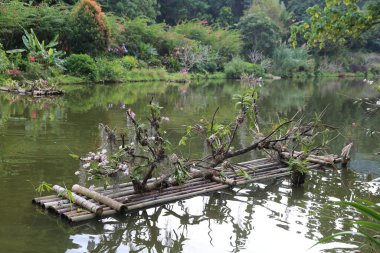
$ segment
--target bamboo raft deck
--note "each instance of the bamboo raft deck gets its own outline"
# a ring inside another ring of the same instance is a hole
[[[285,163],[271,160],[266,158],[239,163],[228,170],[224,170],[226,178],[215,177],[206,178],[202,177],[190,179],[180,186],[172,186],[142,193],[135,193],[131,183],[120,184],[117,191],[114,191],[111,185],[105,189],[102,186],[91,190],[74,184],[72,191],[81,201],[80,205],[76,203],[72,203],[66,198],[60,194],[34,198],[32,202],[44,209],[56,214],[63,219],[71,223],[81,222],[93,219],[101,218],[115,214],[135,211],[158,205],[166,204],[172,202],[232,187],[250,183],[266,179],[271,179],[288,176],[292,173]],[[327,166],[335,166],[335,164],[343,161],[341,157],[330,155],[328,156],[311,156],[308,158],[308,169],[315,169]],[[237,175],[233,170],[243,170],[249,175]],[[88,194],[79,194],[84,192],[76,189],[83,189]],[[59,186],[55,186],[54,188],[59,191]],[[151,179],[150,182],[154,182],[157,179]]]

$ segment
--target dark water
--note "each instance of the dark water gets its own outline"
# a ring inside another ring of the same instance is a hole
[[[109,124],[120,130],[125,124],[123,104],[134,109],[138,116],[144,113],[145,106],[153,95],[165,109],[163,113],[171,119],[166,128],[172,143],[177,143],[184,131],[183,125],[191,124],[201,117],[211,117],[216,107],[220,106],[218,120],[231,118],[234,114],[234,103],[232,95],[246,89],[238,82],[202,83],[188,85],[158,84],[126,84],[114,86],[86,86],[68,87],[69,91],[63,97],[38,99],[0,93],[0,252],[318,252],[338,247],[337,252],[350,251],[354,244],[347,240],[319,246],[307,251],[319,238],[351,227],[347,219],[360,218],[354,211],[339,206],[326,204],[338,200],[349,200],[360,197],[379,202],[379,187],[367,181],[380,175],[379,136],[366,136],[366,128],[380,129],[380,115],[370,117],[364,113],[366,107],[353,104],[355,99],[378,96],[373,89],[359,81],[322,81],[316,82],[290,82],[282,81],[265,84],[261,91],[260,112],[265,123],[277,117],[290,116],[300,110],[308,116],[326,109],[325,122],[339,127],[342,135],[335,140],[330,151],[338,154],[346,140],[354,141],[353,159],[348,170],[312,172],[304,187],[292,189],[286,179],[251,185],[244,189],[233,189],[193,198],[123,216],[117,216],[75,226],[69,226],[55,217],[42,212],[31,204],[31,199],[35,196],[34,187],[43,180],[52,183],[71,185],[79,180],[73,175],[78,167],[77,162],[69,157],[69,153],[84,154],[97,148],[99,144],[97,125],[101,122]],[[202,155],[202,146],[195,143],[191,151],[192,155]],[[261,154],[250,154],[251,159]],[[242,134],[239,141],[245,141]]]

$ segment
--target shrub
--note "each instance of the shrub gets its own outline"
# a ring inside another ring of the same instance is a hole
[[[168,80],[169,76],[167,72],[164,68],[152,68],[150,69],[136,69],[132,70],[125,75],[124,80],[133,81],[159,81]]]
[[[27,65],[28,65],[28,61],[24,59],[22,53],[11,53],[8,58],[9,58],[9,63],[10,61],[9,67],[15,69],[21,70],[22,71],[26,71]]]
[[[126,56],[122,58],[121,63],[122,67],[123,67],[128,70],[130,70],[138,67],[139,63],[138,61],[135,57],[131,56]]]
[[[117,81],[122,79],[125,72],[121,64],[121,60],[109,60],[105,58],[97,58],[96,61],[97,66],[99,75],[99,79],[103,81]]]
[[[70,74],[72,74],[80,76],[85,76],[85,77],[90,79],[91,80],[95,80],[97,76],[97,67],[94,60],[89,55],[85,54],[72,54],[72,55],[65,59],[64,65],[67,70]]]
[[[167,67],[170,72],[178,72],[181,68],[181,64],[178,58],[172,55],[164,58],[164,63]]]
[[[274,73],[280,75],[284,77],[291,77],[294,73],[301,72],[312,73],[314,69],[314,65],[315,65],[313,60],[309,58],[308,52],[303,48],[292,48],[282,45],[274,51],[273,57],[274,65]]]
[[[206,62],[205,69],[208,73],[209,72],[213,73],[217,71],[217,66],[216,62],[212,61],[211,61],[207,63]]]
[[[213,59],[213,55],[211,52],[210,46],[200,45],[202,44],[198,44],[194,45],[186,45],[182,47],[176,49],[176,54],[184,70],[189,71],[201,72],[205,72],[206,70],[205,68],[207,63],[211,60],[215,60]]]
[[[49,71],[42,65],[36,62],[29,62],[26,66],[25,71],[25,75],[24,75],[26,79],[30,80],[45,79],[45,80],[49,78]]]
[[[239,54],[242,46],[242,42],[239,31],[235,30],[230,30],[219,28],[213,28],[196,21],[182,23],[173,28],[175,32],[184,36],[188,39],[197,41],[201,44],[210,46],[212,50],[216,52],[226,61],[231,60],[231,56]]]
[[[5,72],[9,67],[10,63],[8,59],[1,43],[0,44],[0,74]]]
[[[246,62],[242,60],[239,58],[234,58],[233,60],[225,65],[224,70],[227,76],[227,78],[231,78],[233,79],[240,78],[243,74],[247,74],[251,75],[252,74],[256,76],[261,77],[264,75],[264,69],[259,65],[252,63]]]
[[[158,53],[161,55],[168,54],[174,46],[170,43],[163,42],[167,39],[165,28],[164,30],[164,24],[152,24],[149,20],[145,18],[140,17],[129,21],[124,24],[124,38],[122,40],[125,44],[130,53],[136,56],[140,55],[140,49],[142,43],[149,44],[151,48],[156,48]],[[170,46],[172,48],[167,48]]]

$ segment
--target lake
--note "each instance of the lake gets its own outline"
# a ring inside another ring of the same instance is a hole
[[[31,204],[31,199],[38,195],[33,189],[43,180],[50,183],[70,186],[79,180],[73,173],[79,168],[78,161],[71,159],[69,153],[84,155],[99,148],[98,123],[107,124],[120,131],[126,124],[125,108],[132,108],[138,116],[143,115],[150,98],[154,97],[163,108],[163,114],[171,120],[164,126],[172,143],[176,145],[185,131],[185,125],[189,125],[201,118],[211,118],[214,111],[219,106],[218,120],[222,121],[234,118],[235,106],[232,96],[246,89],[245,85],[235,81],[207,81],[188,84],[136,83],[112,85],[89,85],[67,86],[65,96],[49,98],[36,98],[0,93],[0,190],[2,197],[0,204],[0,252],[293,252],[335,252],[346,252],[355,247],[350,240],[338,241],[308,249],[320,238],[351,227],[348,219],[356,219],[361,217],[351,209],[334,205],[334,201],[366,198],[379,203],[380,187],[369,181],[380,176],[379,135],[370,136],[367,129],[380,130],[380,116],[366,114],[366,105],[354,103],[357,99],[379,97],[372,87],[360,81],[343,80],[295,81],[281,81],[265,82],[260,92],[259,109],[262,122],[270,122],[277,118],[294,115],[299,110],[309,117],[326,110],[324,122],[339,128],[341,135],[334,140],[329,151],[339,154],[346,141],[353,141],[352,159],[348,169],[338,170],[328,169],[311,172],[304,186],[295,188],[291,186],[288,179],[271,180],[188,199],[124,215],[120,215],[71,226],[51,215],[45,213]],[[203,144],[195,142],[182,153],[200,157],[203,153]],[[251,159],[264,155],[260,153],[250,153],[244,158]],[[240,143],[248,142],[243,132],[237,137]]]

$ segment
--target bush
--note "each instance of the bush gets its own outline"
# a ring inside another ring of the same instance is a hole
[[[121,63],[122,67],[123,67],[128,70],[130,70],[138,67],[139,66],[139,62],[138,61],[135,57],[131,56],[126,56],[122,58]]]
[[[303,48],[292,48],[282,45],[274,51],[273,57],[274,65],[273,72],[284,77],[292,77],[294,73],[301,72],[312,73],[315,65],[313,60],[309,58],[308,52]]]
[[[26,79],[30,80],[45,79],[45,80],[49,78],[49,73],[47,69],[42,65],[36,62],[28,62],[30,63],[26,64],[25,73],[24,75]]]
[[[252,63],[246,62],[242,60],[239,58],[234,58],[231,62],[227,63],[224,68],[224,72],[226,73],[227,77],[233,79],[240,78],[243,74],[247,74],[251,75],[252,74],[258,77],[262,77],[264,74],[264,69],[259,65]]]
[[[125,80],[132,81],[159,81],[168,80],[169,76],[166,70],[162,68],[154,68],[156,69],[150,68],[152,69],[136,69],[131,71],[127,73],[123,79]]]
[[[89,55],[85,54],[72,54],[72,55],[65,59],[64,65],[68,72],[71,74],[79,76],[84,76],[89,79],[91,80],[95,80],[97,76],[97,67],[94,60]]]
[[[166,32],[164,28],[164,24],[152,24],[149,20],[145,18],[140,17],[129,21],[124,24],[124,37],[119,39],[124,42],[126,47],[130,53],[136,56],[140,56],[140,48],[142,43],[150,45],[150,47],[157,49],[158,53],[161,55],[167,54],[176,46],[169,43],[165,43],[166,36]],[[167,48],[170,46],[172,48]]]
[[[1,43],[0,44],[0,74],[5,72],[9,67],[10,63],[8,59]]]
[[[122,66],[120,60],[110,60],[103,58],[99,58],[95,60],[97,65],[99,75],[99,79],[103,81],[118,81],[122,79],[124,75],[125,71]]]
[[[204,25],[197,21],[188,22],[182,23],[173,28],[175,32],[184,36],[185,38],[199,42],[200,44],[210,46],[213,51],[218,52],[223,61],[223,65],[227,61],[231,60],[231,56],[239,54],[241,50],[242,44],[240,33],[236,30],[230,30],[219,28],[213,28],[209,26]]]
[[[212,73],[216,72],[217,70],[217,66],[216,62],[213,61],[209,61],[211,62],[206,63],[205,68],[206,71]]]

